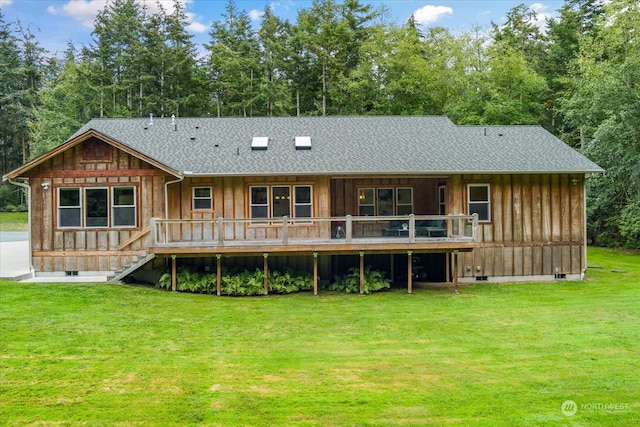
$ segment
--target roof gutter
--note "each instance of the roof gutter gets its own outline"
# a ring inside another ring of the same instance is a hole
[[[12,179],[5,176],[3,179],[12,184],[27,190],[27,202],[28,224],[28,260],[30,271],[31,278],[35,278],[35,268],[33,267],[32,256],[31,224],[32,222],[31,195],[31,188],[28,179],[25,179],[25,182],[16,181]]]

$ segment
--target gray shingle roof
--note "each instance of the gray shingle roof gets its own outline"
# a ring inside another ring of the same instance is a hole
[[[457,126],[444,116],[344,116],[336,117],[219,118],[175,118],[175,127],[171,118],[154,118],[151,126],[148,118],[122,119],[93,119],[75,133],[71,138],[93,129],[178,171],[206,175],[286,175],[319,174],[526,173],[576,173],[603,172],[600,167],[539,126]],[[268,148],[264,150],[251,150],[253,137],[269,137]],[[295,136],[310,136],[312,149],[295,149]]]

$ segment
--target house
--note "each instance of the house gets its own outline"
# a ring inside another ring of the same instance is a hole
[[[2,177],[29,189],[30,211],[31,261],[35,275],[60,275],[107,274],[119,280],[141,268],[169,268],[175,277],[176,266],[187,264],[208,271],[221,271],[222,265],[273,268],[285,266],[314,272],[316,281],[365,263],[387,272],[396,283],[406,283],[410,293],[413,280],[451,282],[581,279],[586,267],[585,178],[604,170],[539,126],[457,126],[446,117],[400,116],[236,118],[150,118],[91,120],[60,146]]]

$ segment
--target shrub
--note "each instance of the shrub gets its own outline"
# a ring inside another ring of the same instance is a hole
[[[328,286],[329,291],[330,290],[349,293],[356,293],[360,292],[360,270],[356,267],[349,268],[349,273],[343,276],[335,276],[335,282]],[[363,292],[366,294],[390,288],[390,282],[384,278],[385,273],[377,270],[371,270],[371,266],[366,266],[364,273],[364,281]]]
[[[221,278],[221,294],[231,296],[245,296],[262,295],[264,291],[264,273],[261,269],[257,269],[253,272],[246,270],[237,274],[223,274]],[[192,271],[186,267],[179,267],[176,276],[176,291],[199,293],[216,293],[216,273],[202,274]],[[313,286],[313,278],[309,275],[297,275],[290,271],[283,272],[273,271],[269,273],[268,281],[269,292],[283,294],[310,290]],[[166,290],[171,288],[171,276],[170,272],[165,272],[158,281],[157,286]]]

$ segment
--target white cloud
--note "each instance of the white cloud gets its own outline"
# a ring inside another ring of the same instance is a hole
[[[70,0],[60,8],[53,6],[49,6],[46,11],[55,16],[68,16],[82,23],[82,25],[88,28],[93,28],[93,22],[99,11],[103,9],[106,4],[106,0]]]
[[[258,21],[262,18],[264,14],[263,11],[260,11],[256,9],[252,9],[248,14],[252,22],[253,21]]]
[[[426,5],[421,8],[417,10],[413,13],[416,23],[425,25],[434,23],[440,20],[444,15],[453,15],[453,9],[449,7],[443,6]]]
[[[536,13],[536,17],[531,23],[543,30],[546,28],[547,21],[548,21],[553,17],[553,13],[547,12],[548,7],[541,3],[533,3],[529,8]]]
[[[13,0],[0,0],[0,7],[11,5],[13,2]]]
[[[61,7],[50,6],[46,9],[49,13],[55,16],[67,16],[79,22],[85,27],[93,29],[96,16],[107,4],[110,0],[69,0]],[[135,0],[140,6],[144,6],[149,13],[153,14],[160,10],[160,6],[170,15],[174,9],[174,0]],[[207,26],[197,21],[196,17],[193,13],[185,12],[188,24],[186,30],[197,33],[207,31]],[[194,0],[181,0],[185,7],[192,3]],[[11,1],[13,0],[0,0],[0,2]]]

